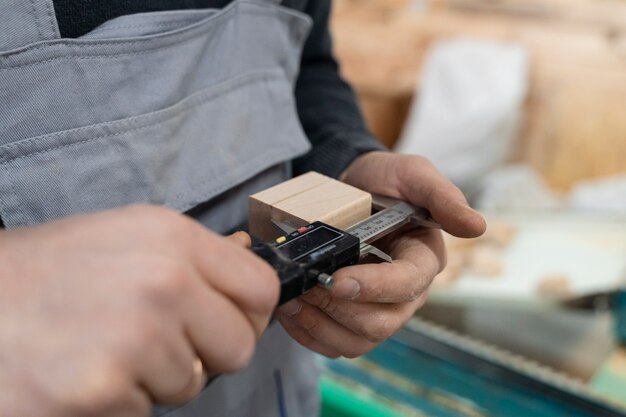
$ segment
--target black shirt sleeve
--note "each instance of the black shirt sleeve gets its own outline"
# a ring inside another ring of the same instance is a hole
[[[352,89],[339,75],[338,65],[332,54],[332,44],[328,26],[328,20],[330,8],[330,0],[309,0],[305,12],[313,18],[313,27],[304,49],[301,64],[301,70],[297,81],[295,94],[299,116],[304,129],[313,146],[310,152],[294,161],[294,174],[299,174],[313,170],[332,177],[338,177],[349,164],[358,156],[366,152],[385,149],[371,134],[366,128]]]

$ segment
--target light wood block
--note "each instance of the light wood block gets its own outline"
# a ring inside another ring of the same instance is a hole
[[[272,224],[271,219],[290,223],[295,226],[304,226],[315,221],[321,221],[338,228],[344,229],[368,217],[371,213],[371,194],[344,183],[315,172],[310,172],[255,194],[249,197],[249,230],[252,235],[263,240],[271,240],[283,234]]]

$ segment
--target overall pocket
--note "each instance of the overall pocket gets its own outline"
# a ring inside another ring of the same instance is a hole
[[[305,152],[309,147],[297,120],[290,87],[280,72],[266,70],[248,73],[196,93],[168,108],[147,114],[31,138],[0,147],[0,196],[0,214],[7,227],[34,224],[73,214],[95,211],[137,202],[164,205],[179,211],[185,211],[225,191],[268,168]],[[252,102],[258,103],[252,111],[242,111],[242,106]]]
[[[293,95],[293,85],[299,63],[300,51],[311,23],[300,14],[266,3],[238,1],[219,11],[167,12],[115,19],[97,28],[83,39],[49,41],[0,54],[0,216],[7,227],[30,225],[77,213],[85,213],[138,202],[164,205],[180,211],[185,211],[307,151],[310,146],[298,121]]]
[[[192,10],[179,10],[163,11],[139,13],[120,16],[105,22],[79,38],[83,40],[96,39],[104,40],[117,39],[124,39],[151,36],[161,36],[179,30],[183,30],[208,18],[220,13],[220,9],[194,9]]]
[[[237,1],[216,12],[202,11],[208,15],[198,21],[193,21],[173,30],[163,29],[150,13],[135,23],[151,35],[126,37],[128,29],[114,27],[117,19],[102,27],[106,39],[61,39],[42,42],[0,54],[0,145],[28,138],[153,112],[171,106],[192,94],[253,70],[276,69],[283,72],[286,82],[293,84],[299,68],[300,51],[310,27],[310,20],[298,13],[265,3]]]

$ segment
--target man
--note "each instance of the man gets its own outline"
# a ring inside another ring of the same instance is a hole
[[[421,157],[386,153],[365,130],[350,89],[338,76],[327,27],[329,0],[236,1],[191,0],[129,1],[4,0],[0,8],[0,214],[6,228],[0,238],[0,416],[141,416],[150,413],[175,417],[216,415],[301,416],[317,414],[316,380],[310,350],[332,357],[361,355],[397,331],[424,302],[427,286],[445,264],[445,252],[439,231],[406,229],[382,242],[394,263],[349,267],[337,272],[332,290],[315,289],[277,310],[278,323],[267,326],[278,297],[278,282],[272,269],[246,249],[250,240],[243,232],[223,237],[245,223],[246,196],[302,172],[316,170],[371,192],[395,196],[427,208],[447,232],[469,238],[483,233],[485,221],[467,205],[462,194]],[[214,379],[203,389],[203,371]]]

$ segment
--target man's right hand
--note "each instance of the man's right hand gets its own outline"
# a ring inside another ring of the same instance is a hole
[[[73,217],[39,226],[0,232],[0,413],[3,417],[140,416],[149,413],[151,401],[167,402],[186,391],[194,377],[193,364],[199,356],[209,375],[234,371],[245,366],[251,357],[258,337],[266,327],[279,296],[279,282],[273,270],[245,247],[250,244],[246,234],[224,238],[208,231],[193,220],[165,209],[151,206],[133,206],[94,214]]]

